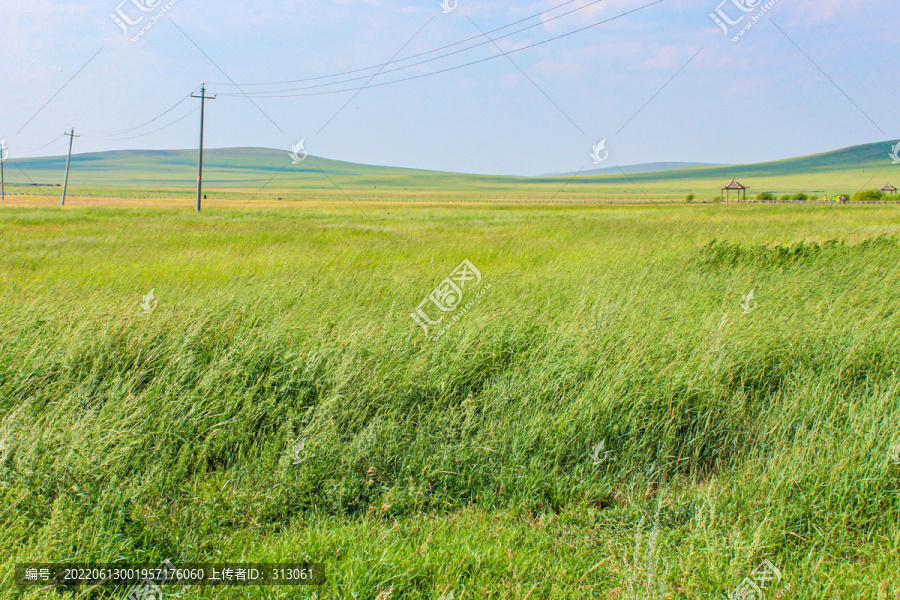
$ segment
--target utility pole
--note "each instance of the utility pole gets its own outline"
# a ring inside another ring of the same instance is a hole
[[[74,128],[72,128],[70,133],[63,133],[70,138],[70,142],[67,161],[66,166],[65,177],[64,182],[61,205],[64,206],[66,194],[69,171],[71,159],[72,149],[73,142],[75,137],[81,137],[74,134]]]
[[[0,201],[5,200],[5,180],[3,166],[3,162],[5,158],[6,150],[6,145],[5,147],[6,138],[0,142]]]
[[[201,212],[202,182],[203,156],[204,125],[205,111],[205,102],[208,100],[215,100],[216,96],[206,96],[205,91],[205,83],[201,87],[201,95],[199,96],[192,94],[191,97],[201,99],[201,113],[200,134],[199,153],[197,186],[196,209],[197,213]]]

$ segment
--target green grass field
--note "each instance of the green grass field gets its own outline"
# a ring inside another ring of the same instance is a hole
[[[13,565],[24,562],[321,562],[328,582],[316,588],[164,588],[181,598],[530,599],[723,599],[766,558],[783,576],[766,589],[765,598],[892,600],[900,597],[900,467],[891,456],[900,441],[900,275],[900,210],[896,206],[712,205],[551,206],[504,204],[293,203],[210,208],[198,217],[181,201],[102,207],[14,201],[0,207],[0,432],[8,451],[0,470],[0,593],[25,598],[125,598],[127,588],[44,590],[14,586]],[[433,342],[409,315],[466,258],[483,276],[463,289],[463,307],[444,316],[453,326]],[[152,288],[159,303],[148,314],[139,304]]]

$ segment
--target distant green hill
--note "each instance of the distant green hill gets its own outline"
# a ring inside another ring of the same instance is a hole
[[[557,175],[538,177],[514,177],[465,174],[358,164],[311,156],[295,165],[286,151],[260,148],[211,149],[206,151],[204,169],[205,191],[210,194],[252,194],[296,196],[313,192],[333,194],[353,193],[355,197],[386,197],[394,194],[400,197],[426,196],[455,198],[498,197],[572,198],[589,197],[677,197],[691,192],[704,199],[718,194],[718,188],[735,178],[749,188],[750,195],[765,191],[779,192],[851,193],[863,188],[880,187],[889,180],[900,186],[900,165],[893,165],[889,156],[893,142],[879,142],[813,155],[750,165],[706,166],[636,173],[591,175]],[[130,150],[73,155],[70,183],[73,193],[190,193],[196,182],[196,150]],[[6,160],[6,180],[20,185],[7,186],[12,191],[29,191],[22,186],[32,183],[61,184],[65,165],[65,156]]]
[[[724,166],[720,163],[703,163],[681,162],[656,162],[652,163],[644,163],[632,165],[627,165],[619,167],[608,167],[584,170],[579,173],[581,175],[596,175],[619,174],[621,170],[628,174],[639,173],[644,173],[701,167]],[[560,175],[567,175],[571,176],[576,174],[576,172],[568,172]]]
[[[311,176],[321,177],[318,167],[333,176],[344,178],[367,178],[387,181],[397,178],[435,177],[436,172],[366,165],[309,156],[304,162],[295,165],[286,151],[261,148],[207,149],[204,154],[204,178],[210,183],[244,184],[248,185],[269,180],[275,174],[283,174],[282,182]],[[70,182],[77,178],[77,183],[91,185],[118,184],[135,185],[168,183],[174,185],[192,185],[196,178],[197,150],[125,150],[73,155]],[[31,176],[38,175],[41,179],[60,178],[65,168],[66,157],[55,157],[7,160],[8,167],[19,167]]]

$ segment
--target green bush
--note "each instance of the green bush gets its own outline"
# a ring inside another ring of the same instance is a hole
[[[818,195],[814,195],[809,198],[812,201],[817,201],[819,200],[819,196]]]
[[[802,193],[795,193],[791,198],[792,200],[797,201],[805,201],[809,198],[806,194]]]
[[[769,192],[764,192],[766,193],[761,193],[757,195],[756,199],[760,201],[772,201],[776,200],[776,196],[773,194]]]
[[[685,198],[686,202],[691,202],[695,199],[695,195],[691,193],[692,194],[688,194]]]
[[[791,196],[789,195],[782,195],[780,198],[781,201],[789,201],[791,200]]]
[[[876,190],[865,190],[857,193],[853,195],[852,200],[854,201],[863,202],[878,201],[883,199],[884,195],[880,190]]]

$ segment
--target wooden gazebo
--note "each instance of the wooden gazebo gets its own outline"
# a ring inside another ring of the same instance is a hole
[[[894,196],[897,192],[897,188],[892,185],[889,183],[882,188],[881,187],[881,191],[886,193],[890,196]]]
[[[730,191],[735,190],[737,191],[738,201],[746,201],[746,192],[747,188],[734,179],[729,184],[721,188],[723,199],[728,203],[730,196]]]

